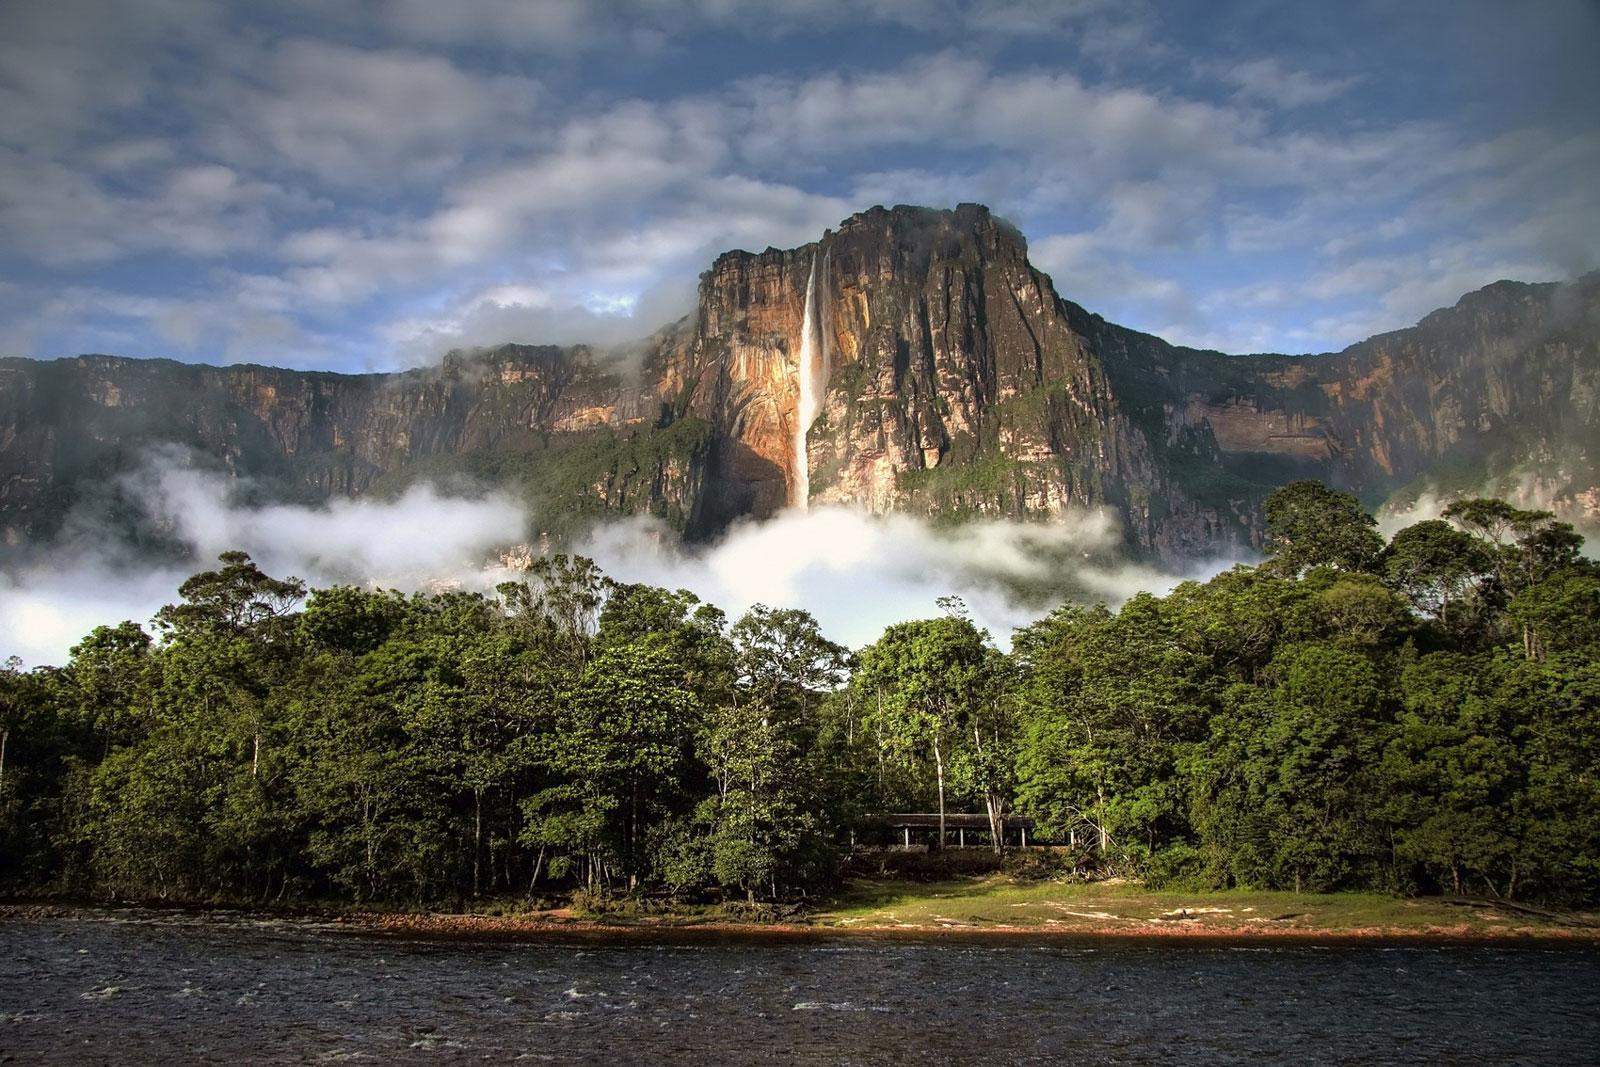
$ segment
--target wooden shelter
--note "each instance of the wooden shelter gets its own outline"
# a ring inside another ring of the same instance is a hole
[[[947,812],[944,817],[945,841],[939,842],[940,815],[934,813],[888,813],[870,816],[864,822],[867,827],[887,831],[890,844],[909,849],[920,844],[929,847],[992,847],[992,830],[989,818],[986,814]],[[1027,848],[1035,824],[1031,818],[1007,814],[999,821],[1002,844]]]

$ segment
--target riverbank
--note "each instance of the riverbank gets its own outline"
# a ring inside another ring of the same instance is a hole
[[[815,921],[836,930],[990,931],[1123,937],[1429,938],[1482,939],[1537,937],[1600,940],[1600,912],[1535,908],[1516,903],[1447,898],[1401,898],[1375,893],[1301,894],[1271,891],[1156,891],[1118,880],[1086,883],[1025,882],[995,877],[909,885],[900,882],[860,880],[849,884],[834,905],[817,913]]]
[[[1524,940],[1600,941],[1600,911],[1543,909],[1509,902],[1444,898],[1401,898],[1369,893],[1304,894],[1256,891],[1187,892],[1157,891],[1118,881],[1083,883],[1024,881],[993,875],[922,883],[855,878],[834,898],[806,911],[776,919],[743,917],[710,907],[657,911],[577,912],[569,908],[521,909],[504,905],[480,911],[458,912],[297,907],[280,909],[114,907],[46,902],[0,904],[0,919],[47,915],[149,918],[153,921],[300,923],[331,930],[392,935],[472,939],[745,936],[775,939],[860,936],[929,938],[973,936],[1024,937],[1291,939]]]

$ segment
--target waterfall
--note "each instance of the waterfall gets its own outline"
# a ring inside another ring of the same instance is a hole
[[[808,279],[801,332],[797,373],[799,397],[796,412],[794,458],[793,505],[806,510],[809,500],[809,465],[807,445],[808,432],[820,412],[826,392],[830,370],[830,356],[823,334],[817,288],[817,257],[814,252]],[[827,264],[824,259],[824,275]]]

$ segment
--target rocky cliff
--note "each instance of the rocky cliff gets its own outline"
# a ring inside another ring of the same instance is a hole
[[[853,217],[815,243],[796,249],[722,255],[703,278],[694,331],[662,349],[647,372],[679,410],[693,413],[717,428],[713,519],[773,510],[785,503],[852,503],[875,511],[914,510],[948,517],[1049,515],[1071,507],[1109,505],[1124,514],[1132,543],[1144,549],[1180,552],[1187,543],[1197,550],[1219,531],[1216,516],[1201,515],[1160,462],[1161,448],[1128,418],[1101,355],[1072,319],[1047,277],[1030,266],[1022,236],[975,204],[951,212],[881,207]],[[805,297],[813,283],[817,358],[826,365],[825,387],[814,419],[798,447]],[[1243,512],[1219,523],[1236,525]]]
[[[948,211],[872,208],[800,249],[726,253],[702,276],[697,313],[661,331],[630,357],[519,344],[447,358],[442,368],[383,376],[307,373],[255,366],[214,367],[91,356],[48,362],[0,360],[0,539],[13,548],[51,538],[74,508],[159,444],[176,444],[227,470],[257,494],[303,500],[390,491],[412,480],[462,478],[515,488],[530,499],[542,531],[559,535],[605,514],[655,513],[691,537],[711,536],[735,519],[826,501],[954,519],[976,516],[1048,517],[1074,507],[1108,506],[1122,516],[1130,549],[1167,560],[1216,554],[1257,541],[1259,499],[1283,480],[1310,475],[1357,491],[1372,504],[1410,486],[1468,487],[1514,476],[1577,511],[1596,505],[1600,348],[1600,275],[1561,287],[1499,282],[1409,328],[1320,356],[1230,356],[1181,348],[1110,323],[1059,297],[1048,277],[1030,266],[1023,236],[976,204]]]

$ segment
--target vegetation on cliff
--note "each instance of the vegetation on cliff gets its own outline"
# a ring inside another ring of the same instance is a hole
[[[62,667],[0,673],[0,878],[10,887],[153,897],[431,901],[563,891],[788,900],[830,883],[867,812],[895,810],[1023,812],[1080,867],[1170,886],[1461,892],[1514,898],[1593,899],[1600,890],[1600,572],[1566,524],[1492,500],[1468,500],[1385,541],[1353,498],[1305,481],[1279,490],[1268,504],[1269,559],[1111,609],[1070,605],[1021,630],[1004,653],[949,600],[938,617],[897,624],[855,655],[828,640],[805,612],[758,607],[735,621],[686,592],[610,582],[583,558],[545,556],[492,597],[460,592],[416,596],[271,578],[238,552],[185,582],[150,634],[132,622],[96,628]]]
[[[584,533],[603,520],[628,515],[652,515],[680,534],[691,526],[712,443],[711,426],[692,415],[661,426],[601,426],[578,432],[549,435],[524,448],[488,447],[465,452],[439,454],[375,480],[371,491],[379,496],[395,494],[414,484],[497,485],[525,503],[539,525],[535,532],[561,541]]]
[[[799,249],[725,253],[702,278],[695,314],[656,333],[630,354],[511,344],[447,357],[441,368],[352,376],[256,366],[213,367],[95,355],[45,362],[0,358],[0,560],[58,537],[154,450],[184,449],[265,499],[319,502],[465,473],[478,485],[520,488],[555,539],[603,516],[654,514],[692,538],[710,538],[740,519],[770,517],[790,500],[801,320],[815,261],[819,326],[833,372],[807,443],[811,500],[960,520],[976,515],[1050,520],[1071,509],[1105,507],[1118,514],[1129,548],[1144,558],[1179,563],[1260,544],[1260,503],[1275,486],[1309,477],[1358,491],[1373,506],[1395,493],[1511,491],[1585,522],[1594,510],[1600,355],[1600,273],[1562,285],[1496,282],[1416,324],[1331,354],[1234,356],[1188,349],[1108,322],[1065,300],[1029,261],[1022,237],[978,204],[948,211],[873,208]]]

